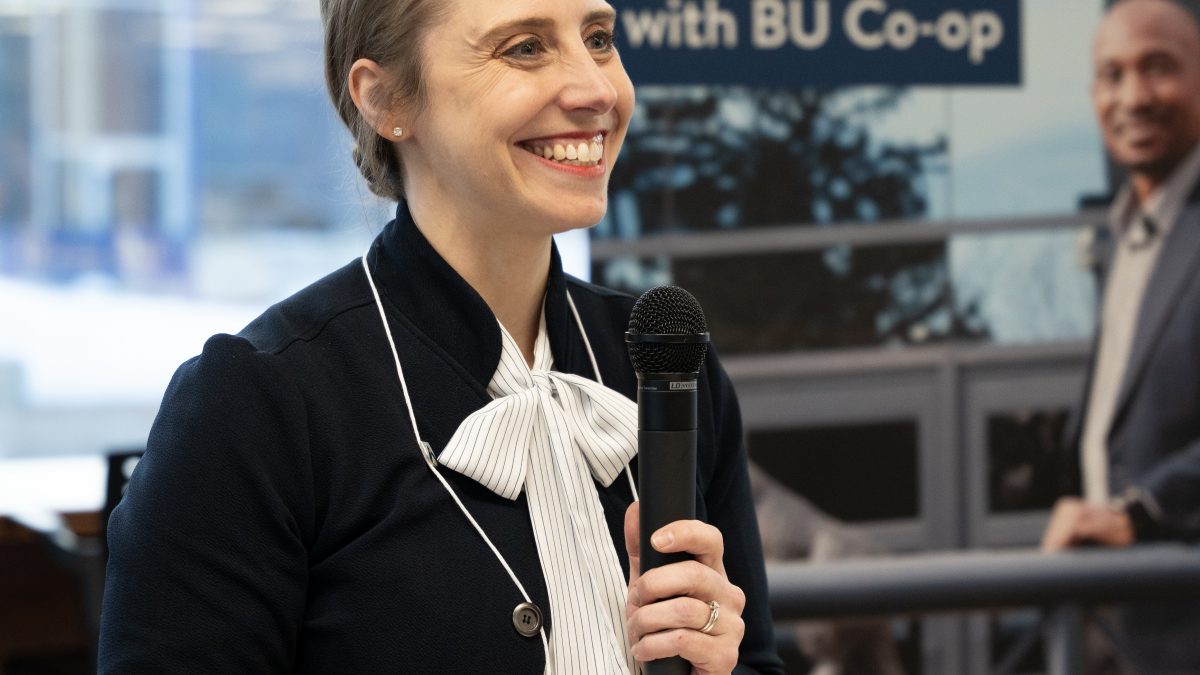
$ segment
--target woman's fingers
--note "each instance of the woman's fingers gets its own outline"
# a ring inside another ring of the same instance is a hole
[[[681,520],[670,523],[656,531],[650,541],[656,550],[663,553],[686,552],[692,554],[698,562],[715,570],[721,575],[725,574],[723,563],[723,537],[717,528],[697,520]],[[626,548],[630,561],[630,583],[640,575],[640,502],[633,502],[625,513],[624,531]]]
[[[629,579],[631,586],[640,575],[640,502],[634,501],[626,511],[624,525],[625,544],[629,560]]]
[[[632,646],[632,653],[636,659],[643,662],[676,656],[680,656],[691,663],[697,673],[729,673],[737,664],[738,648],[744,633],[744,625],[738,616],[730,630],[720,635],[705,634],[692,629],[675,629],[647,634]]]
[[[717,528],[696,520],[675,521],[657,530],[651,538],[651,545],[661,553],[687,552],[696,559],[670,564],[640,573],[639,508],[636,502],[626,511],[625,530],[626,545],[630,561],[630,578],[627,607],[628,628],[634,657],[643,662],[679,655],[692,664],[695,673],[704,675],[729,673],[736,665],[739,648],[745,629],[741,615],[746,603],[745,592],[728,580],[723,563],[723,537]]]
[[[655,549],[663,553],[686,552],[692,554],[700,562],[724,575],[723,556],[723,537],[720,531],[715,527],[697,520],[679,520],[664,526],[653,534],[651,542]]]
[[[628,619],[627,628],[631,644],[637,643],[645,635],[678,628],[686,628],[699,631],[708,626],[710,620],[715,614],[716,620],[706,633],[710,635],[718,635],[737,630],[741,623],[740,615],[728,607],[718,604],[715,610],[709,603],[691,597],[679,597],[647,605]]]
[[[647,571],[629,585],[628,604],[631,610],[663,600],[678,597],[689,597],[705,602],[715,600],[739,615],[745,608],[745,594],[740,588],[730,583],[724,575],[696,561],[684,561]]]

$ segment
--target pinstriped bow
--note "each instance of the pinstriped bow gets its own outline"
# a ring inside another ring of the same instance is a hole
[[[623,395],[592,380],[571,374],[522,367],[509,369],[510,378],[497,377],[490,388],[502,394],[483,408],[468,416],[460,425],[446,447],[438,456],[438,463],[477,481],[503,497],[515,501],[525,485],[530,445],[542,426],[534,421],[544,415],[547,425],[560,428],[568,433],[596,479],[605,487],[610,486],[637,451],[637,405]]]
[[[526,492],[532,526],[554,620],[547,658],[546,675],[569,675],[586,672],[598,675],[626,675],[637,672],[625,628],[625,580],[594,480],[608,487],[637,452],[637,406],[621,394],[587,378],[552,371],[553,359],[546,343],[544,318],[534,348],[534,368],[528,367],[515,341],[504,330],[501,359],[488,390],[496,399],[468,417],[460,425],[437,462],[471,478],[511,501]]]

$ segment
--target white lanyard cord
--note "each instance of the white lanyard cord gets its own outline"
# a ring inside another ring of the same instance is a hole
[[[462,502],[456,493],[438,469],[431,446],[422,439],[418,428],[413,406],[396,346],[386,315],[380,294],[377,288],[368,264],[369,248],[361,257],[361,263],[373,295],[375,302],[393,357],[395,367],[400,383],[412,429],[426,463],[461,511],[488,546],[509,576],[526,602],[533,604],[531,598],[511,567],[495,545]],[[601,374],[581,319],[569,292],[567,292],[568,303],[580,331],[598,383],[603,385]],[[628,464],[624,468],[635,501],[638,499],[635,482]],[[544,627],[539,632],[548,661],[551,653]]]
[[[566,294],[569,306],[580,332],[598,384],[604,385],[601,373],[596,360],[586,332],[583,327],[583,323],[574,303],[569,291]],[[628,462],[625,467],[625,471],[630,487],[634,502],[639,500],[637,488]]]
[[[444,487],[462,512],[488,546],[503,567],[526,602],[533,604],[529,595],[501,553],[467,509],[450,485],[437,469],[431,446],[421,438],[417,425],[410,396],[403,371],[381,298],[370,271],[366,252],[361,259],[392,353],[395,366],[401,385],[413,431],[427,465]],[[539,632],[548,661],[551,653],[544,628],[540,628]]]

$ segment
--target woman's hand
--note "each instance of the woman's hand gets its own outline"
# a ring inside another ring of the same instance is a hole
[[[641,575],[639,546],[640,518],[639,502],[634,502],[626,512],[624,530],[630,565],[630,578],[627,602],[627,627],[634,657],[643,662],[679,655],[690,662],[697,675],[729,674],[736,665],[745,628],[741,615],[745,605],[745,592],[728,580],[723,563],[723,539],[719,529],[696,520],[675,521],[658,530],[652,537],[654,548],[663,553],[686,552],[695,556],[695,560],[676,563],[653,569]],[[714,612],[710,600],[718,603],[717,622],[703,632]]]

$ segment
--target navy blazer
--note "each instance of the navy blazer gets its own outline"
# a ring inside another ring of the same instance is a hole
[[[425,464],[415,441],[382,324],[358,260],[265,312],[237,336],[219,335],[207,341],[202,354],[181,366],[167,392],[143,458],[109,524],[110,556],[99,655],[100,672],[325,673],[542,673],[546,659],[540,637],[523,637],[512,626],[513,609],[523,598],[501,566]],[[501,356],[499,326],[483,300],[427,243],[403,205],[370,250],[369,261],[380,289],[422,434],[436,452],[441,450],[464,418],[490,401],[485,389]],[[783,669],[774,649],[762,556],[749,489],[738,406],[731,386],[714,353],[701,374],[697,512],[724,533],[728,576],[747,593],[746,632],[737,673],[780,673]],[[622,340],[633,298],[566,277],[554,252],[545,305],[548,336],[557,369],[593,378],[590,362],[566,301],[568,289],[579,310],[607,385],[633,398],[637,384]],[[524,494],[513,502],[452,471],[441,471],[502,553],[554,629]],[[599,493],[618,556],[628,574],[622,518],[633,497],[623,476]]]

